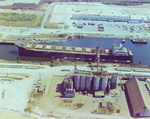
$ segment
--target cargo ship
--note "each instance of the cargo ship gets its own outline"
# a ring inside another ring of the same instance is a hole
[[[115,60],[131,60],[134,55],[134,53],[121,45],[119,47],[115,44],[113,44],[112,49],[108,49],[100,48],[98,45],[96,48],[76,47],[62,46],[50,45],[40,44],[24,42],[18,42],[14,44],[18,47],[19,56],[21,54],[29,56],[44,57],[57,58],[72,59],[89,60],[96,60],[98,56],[96,55],[98,54],[100,58],[100,60],[104,59]]]

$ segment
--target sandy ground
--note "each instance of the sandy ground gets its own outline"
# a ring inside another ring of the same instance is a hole
[[[17,112],[5,111],[0,111],[0,118],[3,119],[38,119],[36,117],[32,117],[26,114],[21,113]]]
[[[5,1],[0,1],[0,5],[12,5],[14,3],[33,3],[38,4],[40,0],[3,0]]]

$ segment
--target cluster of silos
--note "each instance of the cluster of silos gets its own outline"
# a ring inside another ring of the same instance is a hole
[[[95,76],[93,80],[93,91],[103,90],[104,92],[106,90],[108,83],[108,78],[106,77],[101,77]]]
[[[76,75],[73,77],[74,83],[74,87],[76,91],[80,91],[79,90],[83,91],[87,91],[91,90],[92,86],[93,87],[93,91],[103,90],[105,91],[107,87],[108,80],[109,79],[105,77],[103,78],[104,77],[94,76],[94,77],[91,75],[86,75],[88,76],[84,75]]]
[[[91,89],[92,76],[80,75],[82,76],[78,75],[75,75],[74,78],[74,84],[75,90],[79,90],[83,91],[86,90],[87,91]]]
[[[73,89],[73,81],[69,78],[65,78],[63,82],[63,89]]]

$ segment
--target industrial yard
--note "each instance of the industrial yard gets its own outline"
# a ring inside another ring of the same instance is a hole
[[[127,100],[126,93],[121,85],[128,81],[126,80],[120,80],[122,76],[127,76],[124,74],[128,74],[130,67],[127,71],[127,67],[122,69],[122,71],[116,69],[113,65],[108,65],[109,67],[103,68],[104,73],[106,70],[108,73],[113,75],[112,72],[116,72],[115,74],[121,72],[121,74],[116,81],[115,85],[110,83],[110,86],[115,89],[110,89],[109,94],[101,93],[103,89],[105,90],[106,83],[101,83],[102,87],[96,83],[93,82],[93,86],[89,84],[91,79],[89,78],[89,83],[84,83],[86,74],[87,73],[89,77],[92,73],[91,68],[89,67],[78,65],[76,67],[72,66],[65,66],[53,67],[36,65],[26,64],[8,64],[0,64],[4,67],[1,70],[1,77],[5,77],[1,79],[1,86],[0,90],[2,91],[1,104],[1,110],[8,111],[15,114],[17,112],[22,115],[26,115],[31,116],[34,118],[64,117],[91,118],[100,118],[99,115],[100,113],[102,118],[110,118],[111,115],[114,118],[130,118],[130,113]],[[74,75],[74,73],[82,77],[81,80],[81,84],[77,84],[77,82],[75,82],[77,85],[71,83],[70,78],[70,84],[64,89],[65,84],[63,82],[70,77]],[[141,72],[142,75],[148,75],[148,72],[144,72],[144,70],[140,68],[137,73]],[[105,102],[109,108],[105,107],[101,107],[101,102]],[[74,94],[70,93],[71,89],[75,89]],[[99,74],[95,74],[90,76],[98,75],[95,77],[100,77]],[[97,78],[92,81],[101,81]],[[4,68],[8,65],[10,65],[9,68]],[[135,75],[136,72],[132,72],[132,75]],[[93,70],[97,70],[96,66]],[[69,92],[64,92],[68,89]],[[78,85],[79,85],[79,89],[77,91]],[[112,77],[109,74],[108,77]],[[4,93],[3,89],[5,91],[5,95]],[[98,96],[103,96],[101,98]],[[14,72],[18,72],[17,74]],[[57,74],[54,73],[57,72]],[[84,76],[81,75],[84,74]]]

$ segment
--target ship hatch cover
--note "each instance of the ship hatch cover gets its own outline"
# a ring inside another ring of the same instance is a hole
[[[29,44],[25,47],[28,49],[32,48],[32,44]]]
[[[86,52],[91,52],[91,48],[86,48]]]
[[[56,45],[55,50],[62,50],[62,46],[57,46]]]
[[[52,46],[50,45],[48,45],[44,48],[47,50],[51,50],[52,48]]]
[[[42,49],[43,47],[43,45],[37,45],[36,44],[35,49]]]
[[[82,52],[82,48],[80,47],[75,47],[75,51],[78,52]]]
[[[72,48],[70,47],[66,47],[66,51],[72,51]]]

